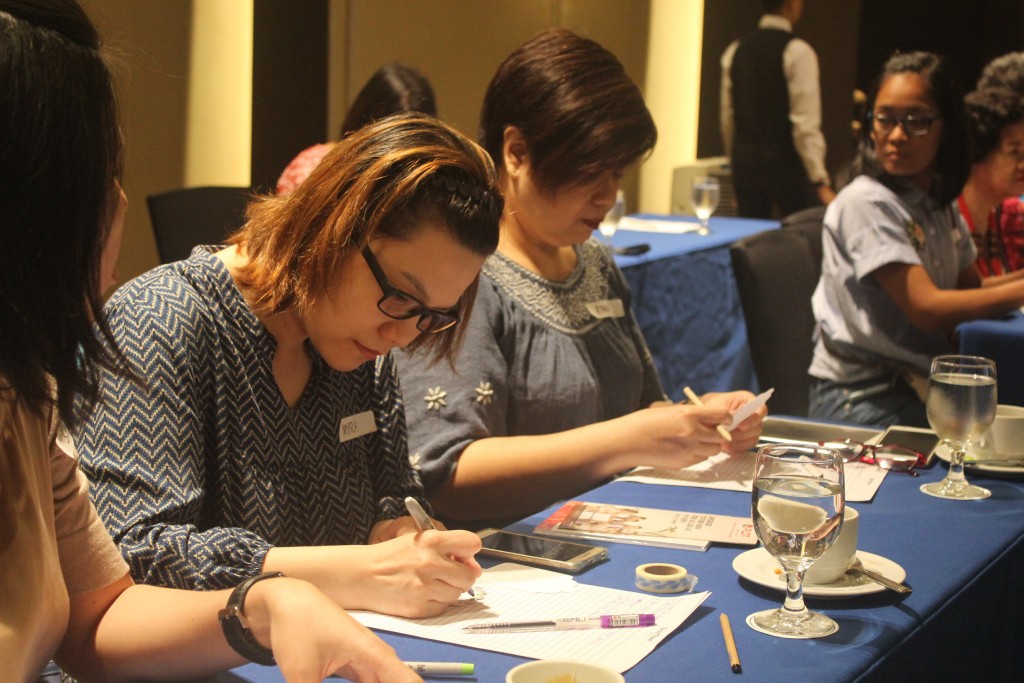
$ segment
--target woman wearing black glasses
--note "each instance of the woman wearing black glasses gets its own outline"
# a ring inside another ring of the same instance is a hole
[[[975,264],[976,248],[953,203],[970,173],[968,138],[962,96],[948,63],[936,54],[919,52],[894,55],[886,64],[874,95],[869,99],[869,117],[864,128],[864,142],[857,165],[861,174],[840,192],[824,218],[822,276],[811,301],[818,324],[812,365],[811,416],[874,425],[898,424],[928,426],[922,395],[932,356],[953,352],[950,334],[961,321],[1005,312],[1024,303],[1024,282],[1018,277],[1002,285],[983,281]]]
[[[138,581],[200,590],[228,586],[264,571],[279,571],[313,581],[342,606],[408,616],[436,614],[471,586],[480,570],[473,557],[481,545],[473,534],[443,531],[420,534],[402,504],[406,495],[424,499],[420,477],[409,464],[404,413],[391,351],[401,347],[422,348],[434,358],[450,357],[459,342],[484,258],[496,248],[501,207],[493,166],[482,149],[448,126],[422,114],[400,114],[373,124],[340,142],[301,186],[288,196],[260,198],[249,207],[246,225],[223,247],[197,247],[189,259],[155,269],[120,288],[105,307],[111,331],[136,377],[104,376],[102,401],[74,438],[83,467],[93,483],[96,504]]]

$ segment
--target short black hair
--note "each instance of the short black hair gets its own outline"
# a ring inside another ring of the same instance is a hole
[[[1024,97],[1024,52],[1012,52],[994,59],[985,66],[976,86],[978,90],[996,87],[1001,87],[1013,90]]]
[[[987,88],[969,93],[965,98],[966,113],[971,136],[971,162],[976,163],[983,161],[993,152],[999,148],[1003,130],[1007,127],[1024,121],[1024,99],[1014,91],[1006,88]]]
[[[539,186],[546,191],[591,181],[605,171],[627,168],[654,147],[657,136],[656,128],[638,87],[629,77],[616,57],[597,43],[565,29],[550,29],[540,33],[510,54],[499,67],[486,91],[481,114],[480,141],[501,173],[505,129],[513,125],[521,131],[527,143],[530,166]]]

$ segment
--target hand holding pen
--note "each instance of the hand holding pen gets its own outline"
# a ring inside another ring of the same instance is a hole
[[[407,510],[421,532],[428,530],[439,530],[433,520],[429,517],[416,499],[410,496],[405,498],[404,502]],[[480,571],[479,564],[471,558],[452,557],[456,560],[464,564],[470,564]],[[465,590],[469,595],[473,596],[475,594],[471,586]]]

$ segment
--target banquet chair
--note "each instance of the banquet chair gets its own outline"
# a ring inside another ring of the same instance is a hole
[[[245,210],[253,194],[250,187],[216,186],[205,186],[180,189],[147,196],[147,204],[152,224],[160,262],[167,263],[187,258],[194,246],[202,244],[222,244],[227,235],[243,225],[245,218]]]
[[[807,237],[816,269],[816,274],[820,275],[822,255],[822,244],[821,239],[822,225],[825,213],[826,207],[822,206],[814,206],[793,213],[783,218],[781,222],[782,229],[800,231]]]
[[[754,367],[761,391],[772,387],[776,390],[771,400],[771,412],[804,417],[808,412],[808,394],[810,383],[807,372],[813,351],[812,334],[815,324],[810,300],[817,283],[820,262],[815,262],[809,237],[803,231],[781,229],[762,232],[739,240],[730,247],[730,255],[747,330],[748,340]]]

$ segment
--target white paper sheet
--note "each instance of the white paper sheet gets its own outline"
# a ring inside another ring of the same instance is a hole
[[[639,467],[622,476],[618,480],[649,484],[660,484],[748,492],[752,491],[753,469],[756,455],[750,452],[734,456],[722,452],[706,460],[686,468],[675,470]],[[888,472],[878,466],[861,463],[847,463],[844,468],[846,480],[846,500],[850,502],[867,502],[872,499]]]
[[[709,592],[668,597],[581,584],[564,574],[510,563],[505,563],[486,570],[474,587],[478,598],[453,607],[438,617],[414,620],[365,612],[349,612],[367,627],[537,659],[566,659],[601,664],[623,673],[637,664],[662,640],[682,624],[708,596]],[[656,625],[647,627],[487,634],[468,634],[461,631],[463,626],[496,620],[517,621],[652,612],[656,617]]]
[[[646,232],[678,234],[700,230],[700,224],[696,222],[672,220],[647,219],[634,216],[629,216],[621,218],[617,225],[617,229]]]

